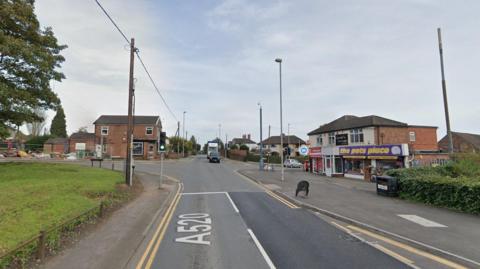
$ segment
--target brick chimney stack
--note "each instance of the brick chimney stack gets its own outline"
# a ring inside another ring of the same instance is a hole
[[[250,141],[251,137],[251,134],[248,134],[248,138]]]
[[[243,139],[246,139],[246,135],[244,133],[242,136]]]

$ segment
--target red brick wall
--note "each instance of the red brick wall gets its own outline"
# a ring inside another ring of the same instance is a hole
[[[419,166],[430,166],[434,164],[439,162],[441,160],[449,160],[450,158],[448,154],[443,154],[439,153],[441,154],[418,154],[414,155],[414,159],[417,163],[418,161]]]
[[[62,154],[65,153],[66,148],[68,151],[68,147],[65,146],[67,145],[61,144],[44,144],[43,151],[45,153],[58,153]]]
[[[403,127],[377,127],[375,131],[375,144],[379,145],[386,144],[397,144],[408,143],[408,132],[407,128]]]
[[[454,152],[469,153],[479,152],[472,145],[459,136],[452,132],[452,136]],[[445,137],[441,139],[438,143],[440,149],[445,152],[448,152],[448,138],[446,135]]]
[[[93,152],[95,151],[95,143],[94,138],[90,139],[70,139],[69,146],[69,152],[75,152],[75,144],[78,143],[85,143],[86,145],[86,151]]]
[[[421,150],[436,151],[438,150],[437,135],[437,128],[421,127],[408,127],[408,132],[415,132],[415,136],[416,138],[414,142],[411,142],[408,140],[409,145],[411,150],[417,151]]]

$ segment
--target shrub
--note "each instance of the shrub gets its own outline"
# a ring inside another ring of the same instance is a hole
[[[259,162],[260,160],[260,155],[250,154],[248,154],[246,160],[247,161],[255,162]]]
[[[237,150],[238,149],[238,145],[234,144],[230,146],[230,149],[233,150]]]
[[[239,149],[241,150],[245,150],[249,151],[249,147],[247,145],[241,144],[243,145],[240,145]]]
[[[461,160],[445,166],[437,167],[427,167],[390,170],[386,174],[396,177],[399,181],[400,198],[407,199],[437,206],[445,207],[471,213],[480,214],[480,176],[471,177],[467,176],[477,174],[477,168],[471,166],[472,162],[469,160]]]

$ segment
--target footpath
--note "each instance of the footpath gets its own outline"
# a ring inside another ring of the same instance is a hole
[[[284,181],[281,181],[280,168],[273,171],[259,171],[256,166],[244,165],[238,172],[271,190],[287,197],[306,207],[335,218],[360,225],[364,227],[411,243],[428,251],[444,256],[461,260],[480,268],[480,216],[471,215],[411,202],[396,198],[380,196],[376,195],[376,184],[353,179],[324,177],[304,172],[300,169],[285,169]],[[296,184],[301,180],[306,180],[310,182],[310,193],[308,197],[301,195],[295,197]]]
[[[113,212],[108,218],[102,219],[98,226],[73,246],[50,258],[38,268],[47,269],[62,269],[66,268],[85,269],[115,269],[126,268],[139,247],[144,243],[144,239],[148,237],[151,227],[154,227],[158,217],[166,207],[176,191],[178,184],[170,179],[164,180],[161,190],[159,186],[158,176],[148,174],[140,172],[135,172],[136,176],[142,183],[144,190],[137,198],[118,210]]]

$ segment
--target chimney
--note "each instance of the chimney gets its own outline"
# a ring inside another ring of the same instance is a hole
[[[251,137],[251,134],[248,134],[248,138],[250,141]]]
[[[245,133],[244,135],[243,133],[242,138],[245,139],[246,137]]]

